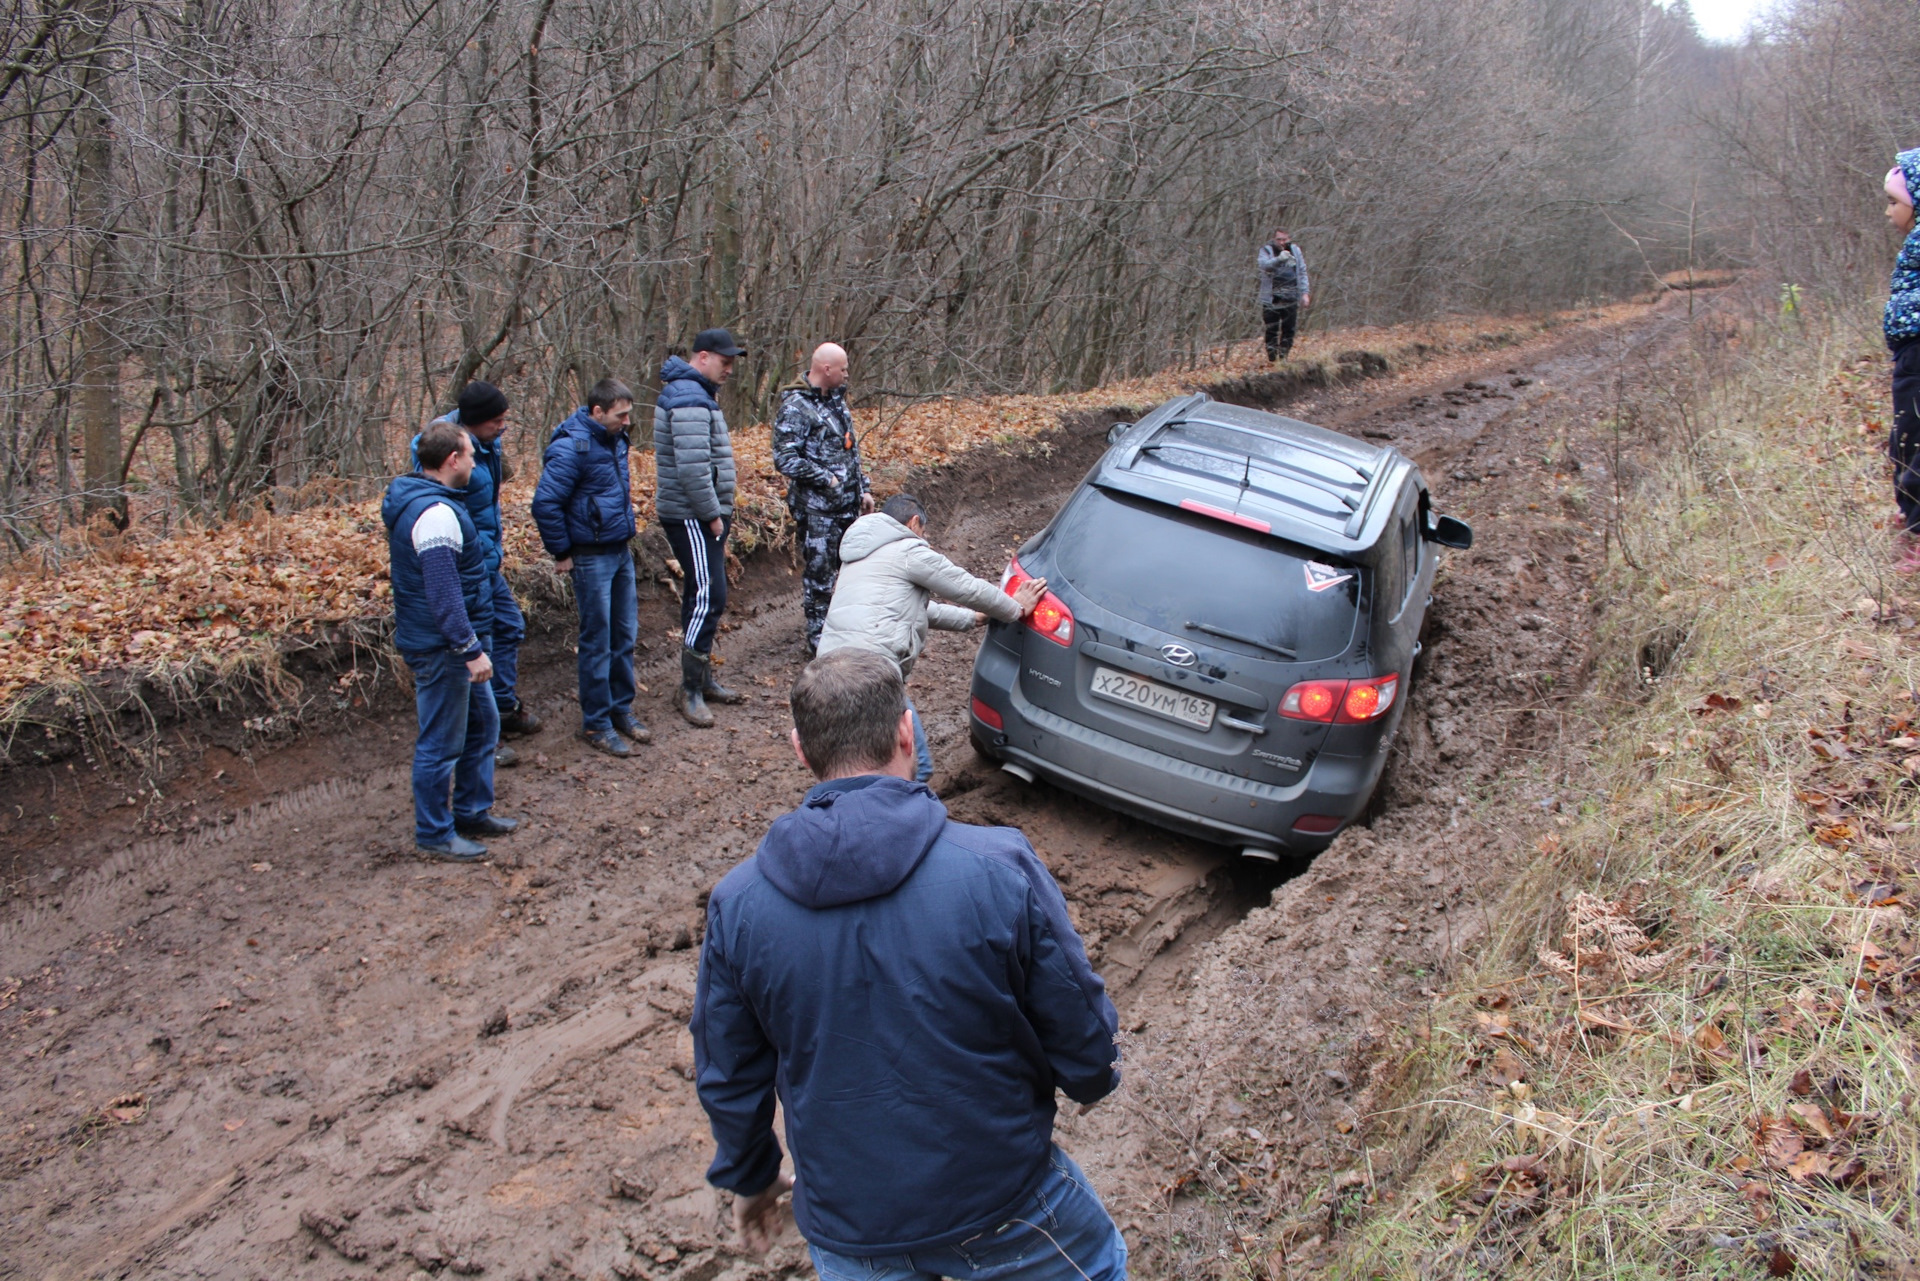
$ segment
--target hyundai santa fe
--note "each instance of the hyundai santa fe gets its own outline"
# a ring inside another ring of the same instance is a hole
[[[1470,547],[1471,528],[1434,512],[1419,469],[1401,453],[1291,419],[1194,395],[1165,403],[1135,424],[1114,427],[1108,450],[1045,528],[1018,549],[1002,581],[1008,592],[1029,576],[1046,579],[1048,590],[1026,621],[991,625],[976,657],[971,686],[971,733],[976,750],[1029,782],[1038,776],[1118,810],[1267,859],[1319,851],[1365,810],[1404,708],[1436,567],[1435,545]]]

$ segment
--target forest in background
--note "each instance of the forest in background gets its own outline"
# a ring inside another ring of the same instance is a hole
[[[1072,390],[1174,363],[1255,328],[1253,251],[1274,224],[1292,227],[1313,267],[1315,324],[1387,324],[1451,312],[1519,312],[1644,292],[1684,266],[1749,266],[1843,293],[1892,248],[1873,218],[1875,170],[1906,135],[1915,25],[1899,0],[1809,0],[1743,49],[1701,43],[1683,6],[1643,0],[1210,0],[1175,8],[1139,0],[665,0],[410,0],[395,4],[298,0],[13,0],[0,23],[0,283],[0,554],[49,556],[134,519],[143,531],[359,493],[396,466],[404,437],[476,375],[507,387],[530,442],[606,371],[648,384],[662,354],[708,323],[729,324],[750,348],[729,404],[741,420],[762,416],[809,346],[830,337],[854,350],[858,392],[904,400],[953,392]]]
[[[528,426],[558,419],[603,372],[649,383],[664,351],[708,323],[730,324],[752,349],[731,393],[737,416],[760,416],[810,344],[831,336],[855,351],[859,392],[905,398],[957,391],[1069,390],[1163,366],[1254,328],[1252,252],[1274,224],[1291,225],[1311,258],[1318,323],[1389,323],[1451,311],[1518,311],[1645,291],[1661,271],[1731,252],[1698,219],[1684,124],[1730,54],[1701,45],[1685,16],[1642,0],[1319,0],[1305,4],[1218,0],[1174,8],[1141,0],[666,0],[417,0],[385,4],[260,0],[14,0],[0,29],[0,282],[0,524],[8,553],[52,552],[136,515],[143,528],[356,492],[397,465],[398,442],[472,376],[502,383]]]

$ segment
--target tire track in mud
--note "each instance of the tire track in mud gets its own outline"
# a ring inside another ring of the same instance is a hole
[[[677,656],[644,656],[640,710],[657,735],[632,763],[595,756],[566,736],[573,665],[563,650],[523,674],[553,730],[518,744],[526,764],[501,775],[501,809],[528,819],[488,869],[413,862],[401,737],[350,744],[372,771],[293,792],[208,835],[123,850],[49,911],[0,931],[0,1050],[12,1067],[0,1104],[20,1124],[0,1135],[0,1227],[12,1243],[0,1272],[328,1276],[479,1263],[492,1275],[613,1275],[691,1281],[797,1271],[805,1265],[791,1237],[760,1267],[735,1257],[703,1174],[709,1152],[685,1032],[702,895],[809,783],[787,749],[783,691],[800,666],[797,578],[763,565],[720,641],[729,679],[754,695],[710,732],[685,728],[667,709]],[[1533,420],[1597,395],[1625,345],[1656,342],[1673,322],[1659,309],[1618,326],[1575,328],[1520,347],[1292,400],[1289,412],[1347,430],[1387,434],[1426,465],[1442,506],[1476,518],[1482,545],[1452,565],[1436,603],[1435,643],[1414,683],[1381,815],[1306,869],[1249,865],[974,761],[963,715],[973,644],[936,634],[912,686],[941,767],[934,782],[958,819],[1020,825],[1056,874],[1121,1007],[1135,1064],[1124,1096],[1061,1127],[1144,1247],[1171,1222],[1160,1187],[1178,1176],[1199,1117],[1224,1104],[1200,1064],[1247,1051],[1207,975],[1260,969],[1296,1039],[1271,1050],[1340,1067],[1370,988],[1335,977],[1311,1002],[1290,982],[1355,969],[1354,949],[1379,947],[1375,880],[1451,906],[1406,928],[1430,963],[1464,941],[1472,868],[1460,846],[1428,857],[1425,842],[1468,812],[1459,799],[1533,732],[1510,679],[1495,702],[1478,696],[1525,665],[1572,671],[1584,655],[1549,653],[1552,634],[1485,622],[1536,606],[1492,596],[1536,580],[1561,633],[1581,637],[1577,579],[1546,550],[1579,541],[1551,520],[1496,515],[1538,476],[1484,459],[1552,431]],[[978,574],[997,576],[1008,548],[1046,520],[1104,446],[1105,419],[1086,418],[1025,447],[979,451],[920,483],[937,543]],[[105,1102],[134,1093],[145,1101],[137,1124],[103,1123]],[[672,598],[643,601],[643,640],[671,626]],[[1321,1150],[1304,1141],[1288,1160],[1309,1165]]]

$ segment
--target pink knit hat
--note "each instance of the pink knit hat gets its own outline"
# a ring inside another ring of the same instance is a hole
[[[1902,169],[1897,165],[1888,171],[1884,184],[1885,190],[1889,197],[1911,208],[1915,203]]]

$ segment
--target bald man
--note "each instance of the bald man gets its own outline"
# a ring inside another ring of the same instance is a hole
[[[842,535],[857,517],[874,509],[869,486],[860,464],[858,445],[845,396],[849,357],[841,346],[827,341],[815,349],[803,378],[783,390],[781,408],[773,426],[774,465],[789,480],[788,503],[803,547],[803,602],[808,657],[816,653],[840,564],[839,551]]]

